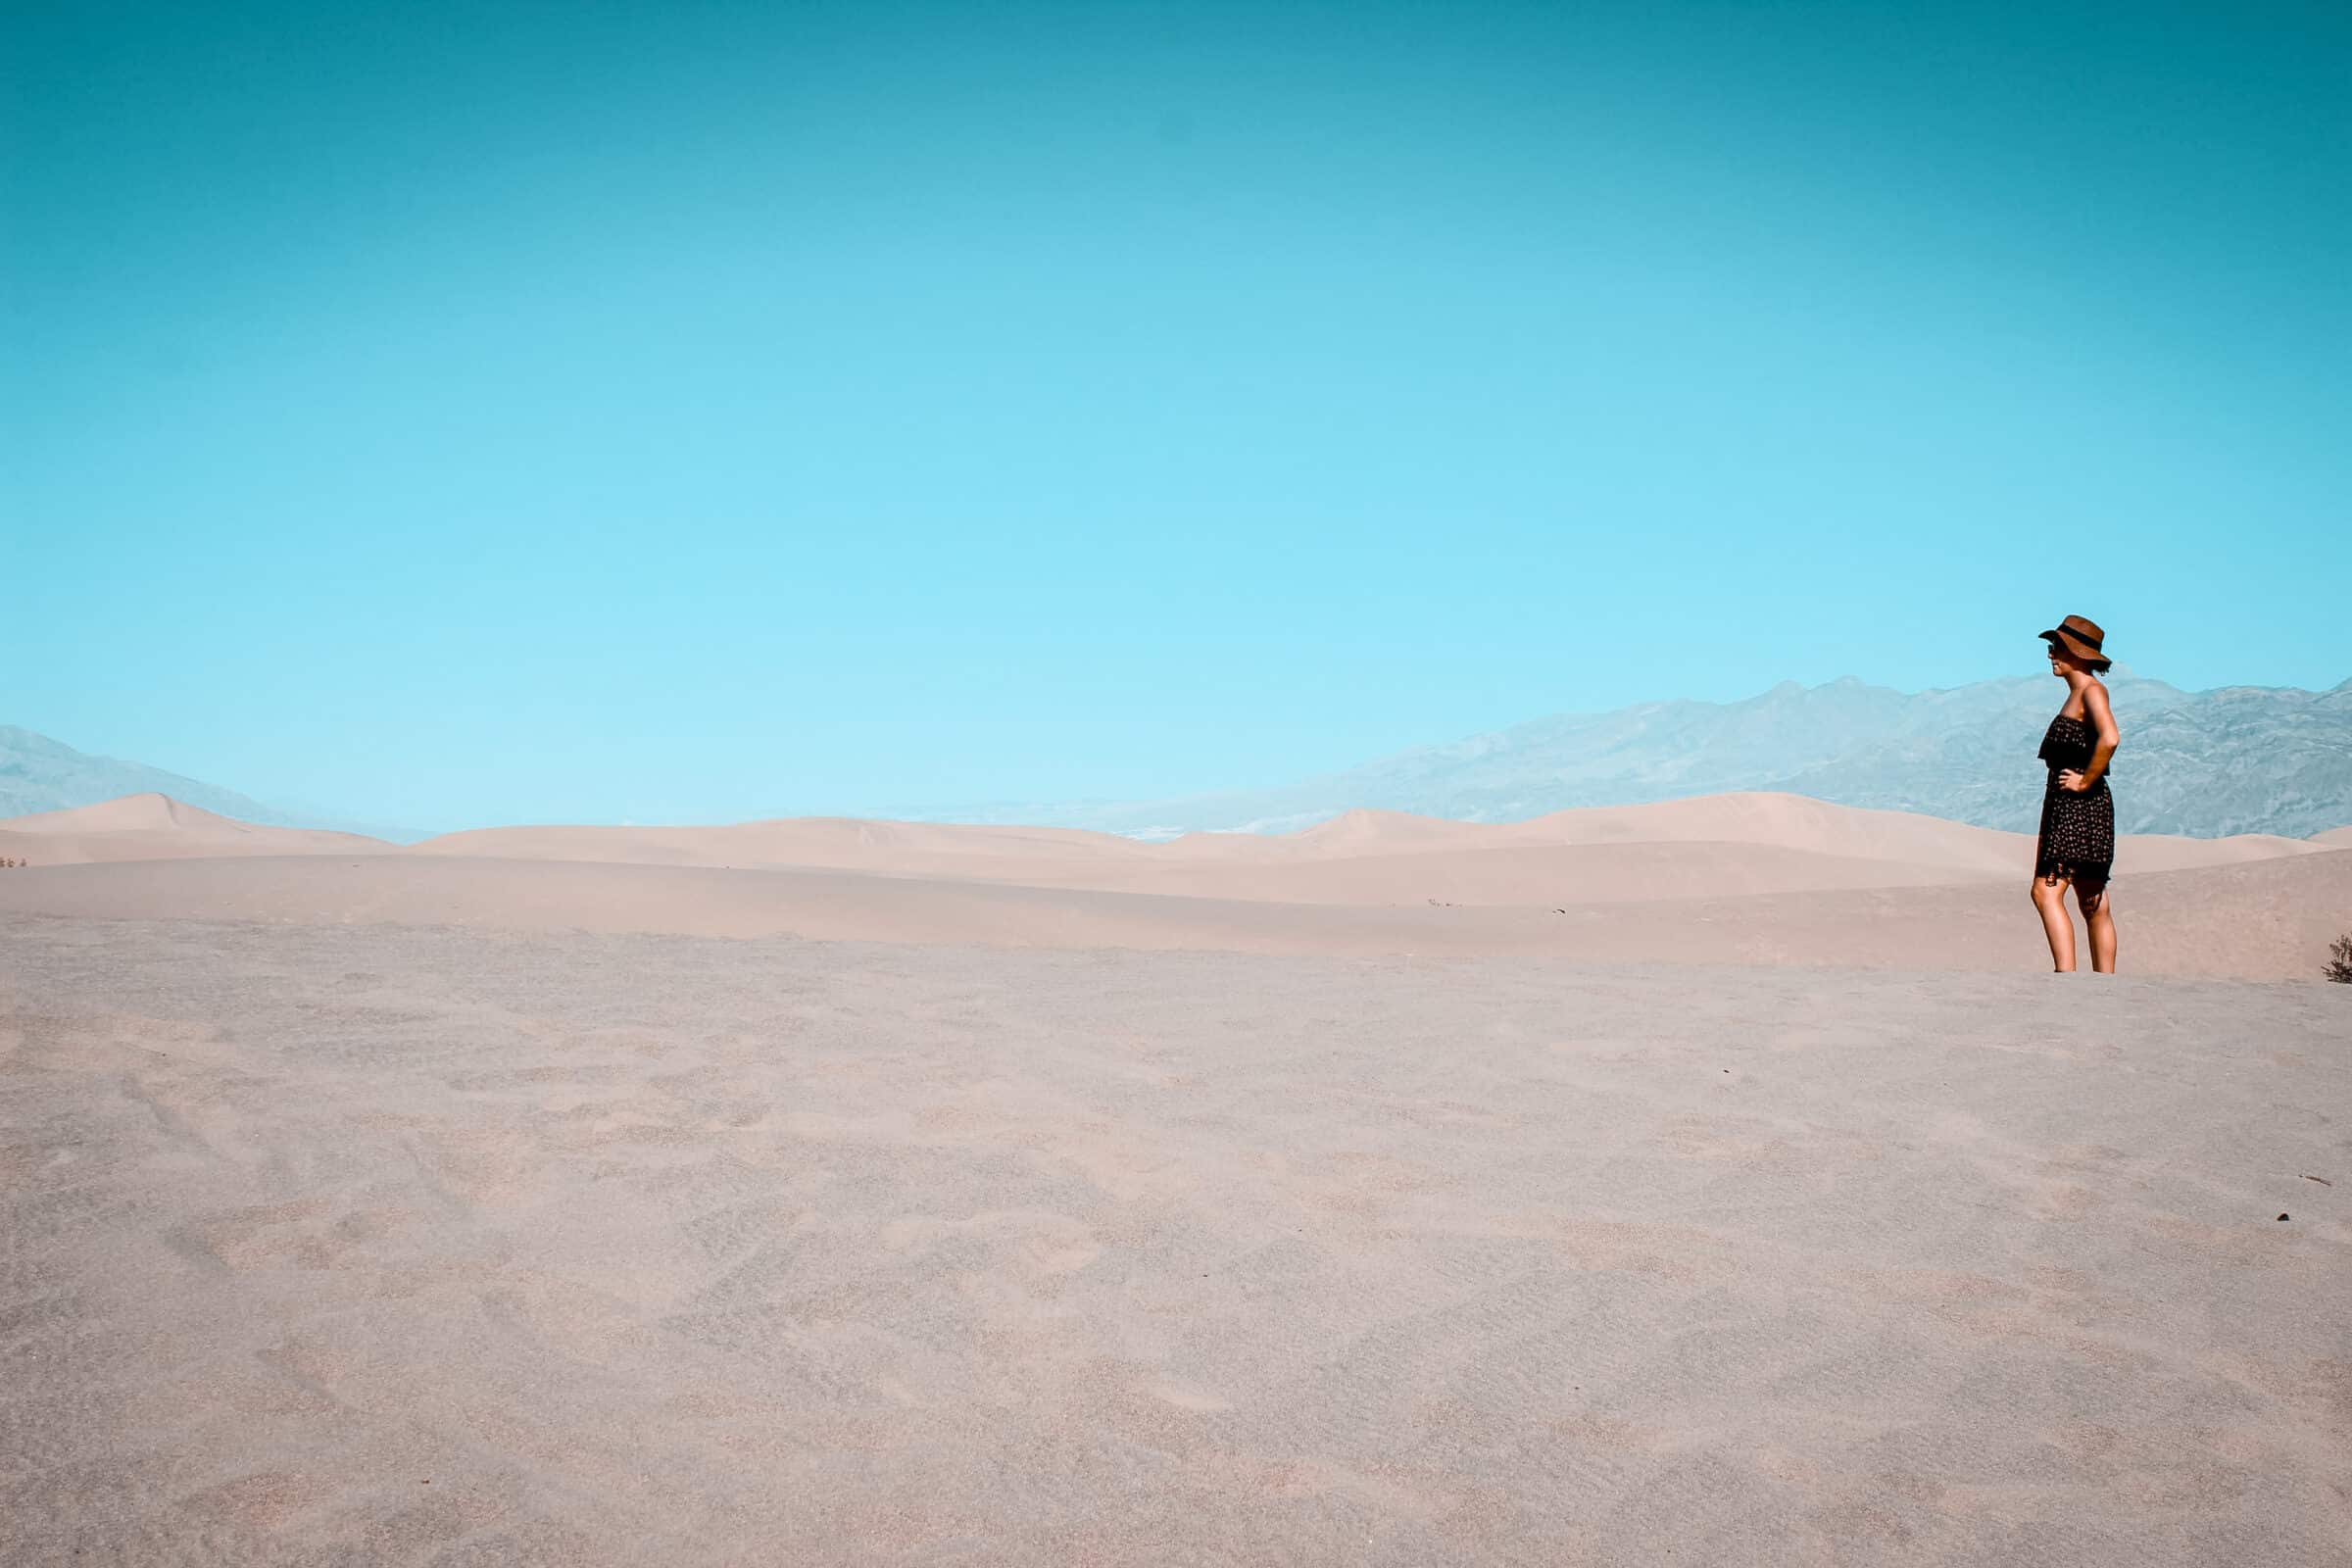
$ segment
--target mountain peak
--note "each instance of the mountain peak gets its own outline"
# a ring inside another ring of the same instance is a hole
[[[0,819],[139,800],[148,803],[139,808],[165,826],[169,808],[256,825],[366,832],[356,825],[302,812],[272,808],[243,795],[147,765],[80,752],[61,742],[23,728],[0,725]]]
[[[1051,813],[1041,819],[1102,830],[1261,830],[1335,817],[1325,836],[1384,836],[1403,830],[1371,810],[1469,822],[1512,822],[1578,808],[1622,807],[1741,792],[1791,794],[1850,807],[1924,813],[1977,826],[2033,832],[2045,777],[2034,751],[2064,693],[2047,676],[2020,675],[1912,695],[1848,675],[1809,689],[1790,679],[1739,702],[1643,703],[1604,713],[1556,714],[1449,744],[1427,746],[1280,788]],[[2114,771],[2119,830],[2208,837],[2254,832],[2299,837],[2352,823],[2352,706],[2297,690],[2184,693],[2158,681],[2134,681],[2115,687],[2115,709],[2126,735]]]

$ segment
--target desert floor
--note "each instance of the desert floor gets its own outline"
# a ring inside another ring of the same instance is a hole
[[[1478,824],[1359,810],[1291,835],[1195,834],[1155,845],[1076,830],[805,818],[710,827],[521,827],[459,832],[405,848],[353,835],[252,826],[153,794],[0,822],[0,858],[30,862],[0,872],[0,914],[327,925],[455,926],[518,934],[573,931],[939,945],[1352,956],[1542,956],[1586,963],[1760,964],[2029,973],[2048,967],[2048,951],[2029,900],[2033,839],[1910,813],[1858,809],[1788,795],[1748,794],[1559,812],[1512,824]],[[2311,839],[2124,836],[2111,891],[2128,974],[2314,982],[2335,937],[2352,929],[2352,844],[2337,834]]]
[[[2042,975],[2021,879],[1870,894],[1890,918],[1968,937],[1962,971],[1573,962],[1556,956],[1209,950],[1187,939],[1075,947],[1129,894],[978,890],[941,927],[1026,920],[1023,947],[547,928],[626,924],[632,875],[657,914],[754,884],[697,867],[556,867],[534,882],[483,862],[410,854],[293,876],[269,859],[188,868],[135,860],[0,874],[0,1560],[39,1564],[2352,1564],[2352,994],[2326,984]],[[1456,908],[1334,910],[1368,949],[1519,923],[1621,958],[1699,927],[1703,914]],[[2261,878],[2295,874],[2334,898],[2336,854],[2199,873],[2275,923],[2228,962],[2285,973],[2325,917]],[[1812,960],[1801,889],[1723,939],[1722,956]],[[951,895],[868,877],[863,904],[807,881],[798,908],[906,910]],[[529,887],[548,906],[466,927],[467,876]],[[1169,919],[1284,922],[1282,904],[1212,909],[1154,894]],[[2196,967],[2194,908],[2165,940]]]

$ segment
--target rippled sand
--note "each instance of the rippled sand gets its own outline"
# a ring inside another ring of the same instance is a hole
[[[2352,1273],[2352,999],[2343,987],[1758,968],[1579,967],[1553,959],[1125,953],[0,915],[0,1560],[13,1564],[1617,1563],[2327,1564],[2352,1562],[2352,1352],[2340,1304]]]

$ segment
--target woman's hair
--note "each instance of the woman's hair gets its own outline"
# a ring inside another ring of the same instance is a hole
[[[2102,658],[2084,662],[2088,669],[2095,673],[2102,674],[2108,673],[2112,667],[2112,661]]]

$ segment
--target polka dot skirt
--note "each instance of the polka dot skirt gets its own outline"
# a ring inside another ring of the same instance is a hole
[[[2095,736],[2084,721],[2061,715],[2053,719],[2038,753],[2049,768],[2036,850],[2035,877],[2066,876],[2084,887],[2102,887],[2110,875],[2114,855],[2114,801],[2104,776],[2087,792],[2070,793],[2059,788],[2058,775],[2063,770],[2086,770],[2095,745]]]

